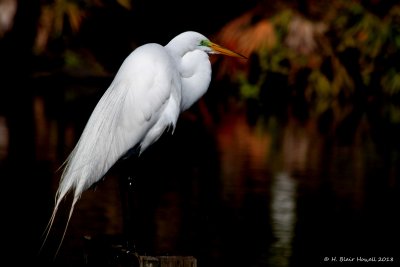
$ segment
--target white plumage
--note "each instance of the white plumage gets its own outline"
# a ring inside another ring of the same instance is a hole
[[[139,146],[139,154],[158,139],[168,127],[175,128],[179,114],[187,109],[207,92],[211,77],[211,64],[207,55],[215,53],[244,58],[243,56],[214,44],[201,34],[194,32],[185,32],[172,39],[165,47],[158,44],[147,44],[137,48],[124,61],[111,84],[97,104],[90,117],[78,142],[66,161],[57,192],[55,198],[55,206],[46,231],[46,239],[54,220],[61,201],[71,192],[73,197],[67,224],[64,231],[63,238],[76,203],[83,192],[101,179],[111,167],[133,147]]]

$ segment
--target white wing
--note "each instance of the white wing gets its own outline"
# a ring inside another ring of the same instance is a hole
[[[96,106],[76,146],[68,158],[65,167],[56,196],[55,207],[47,229],[50,229],[61,200],[65,197],[68,192],[74,191],[74,196],[69,216],[70,219],[75,204],[82,192],[101,179],[114,163],[131,148],[136,145],[141,145],[141,152],[149,145],[158,139],[168,125],[175,126],[179,113],[181,90],[180,78],[172,59],[162,46],[155,44],[149,44],[138,48],[128,56],[120,68],[114,80]]]

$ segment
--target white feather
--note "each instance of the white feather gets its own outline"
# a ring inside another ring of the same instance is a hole
[[[166,128],[171,126],[174,130],[179,115],[182,111],[188,108],[204,94],[208,88],[211,78],[211,65],[207,53],[214,53],[211,47],[211,42],[201,34],[194,32],[185,32],[172,39],[165,47],[155,44],[143,45],[132,52],[125,60],[118,71],[113,81],[96,106],[91,115],[76,146],[66,160],[58,189],[56,193],[54,209],[45,231],[43,246],[47,238],[62,200],[71,192],[74,195],[66,225],[57,253],[62,243],[75,206],[84,191],[100,180],[114,164],[132,148],[139,144],[141,153],[161,136]]]
[[[121,157],[131,148],[137,144],[141,145],[141,152],[158,139],[169,125],[175,126],[179,113],[180,93],[181,87],[179,79],[179,73],[172,66],[172,59],[163,47],[155,44],[150,44],[136,49],[123,63],[114,80],[97,104],[90,117],[76,146],[71,153],[66,161],[55,200],[55,206],[46,233],[46,239],[60,204],[69,192],[73,192],[73,198],[67,224],[66,230],[76,203],[83,192],[101,179],[117,160]]]

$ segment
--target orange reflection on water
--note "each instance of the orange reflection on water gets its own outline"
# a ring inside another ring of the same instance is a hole
[[[263,191],[267,190],[265,183],[268,179],[264,170],[268,164],[269,160],[272,140],[270,135],[257,126],[251,127],[247,122],[245,116],[241,115],[230,114],[225,117],[219,126],[217,137],[218,149],[220,154],[221,170],[222,195],[224,200],[228,200],[236,206],[240,206],[243,200],[243,197],[247,190],[252,190]],[[250,172],[256,175],[248,176],[245,174]]]
[[[2,116],[0,116],[0,160],[2,160],[6,158],[8,154],[9,138],[9,132],[8,127],[6,122],[6,118]]]

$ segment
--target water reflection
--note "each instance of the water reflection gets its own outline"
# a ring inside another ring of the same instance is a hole
[[[265,132],[262,123],[252,126],[247,123],[244,114],[239,113],[225,116],[216,132],[221,172],[220,178],[222,185],[221,187],[223,200],[233,207],[238,208],[242,206],[247,190],[253,191],[266,192],[268,189],[267,183],[269,178],[267,171],[267,166],[272,164],[269,160],[272,141],[272,136]]]
[[[271,221],[272,231],[276,239],[270,246],[269,255],[269,262],[270,266],[275,266],[279,267],[290,266],[290,259],[292,255],[292,243],[294,234],[296,219],[296,182],[290,177],[288,173],[282,172],[275,175],[271,187]]]
[[[7,156],[8,152],[9,136],[8,128],[6,122],[6,118],[2,116],[0,116],[0,160],[4,160]]]
[[[340,129],[340,137],[330,127],[340,128],[327,122],[322,131],[318,120],[310,119],[300,121],[290,115],[284,120],[274,116],[262,118],[250,125],[243,110],[234,108],[223,114],[217,124],[205,123],[200,111],[194,108],[182,117],[173,136],[163,138],[134,164],[139,208],[136,212],[138,245],[142,253],[149,255],[191,255],[197,257],[199,266],[309,266],[323,263],[324,257],[393,256],[400,260],[396,245],[400,239],[398,210],[400,201],[399,171],[400,153],[396,141],[396,125],[388,123],[368,114],[351,127],[350,138],[341,139],[347,132]],[[35,202],[42,208],[30,211],[30,223],[35,232],[30,238],[40,237],[52,206],[53,196],[59,177],[58,169],[82,128],[81,119],[77,122],[60,117],[49,117],[46,112],[47,102],[38,96],[34,101],[36,132],[36,167],[32,168],[35,181],[30,189],[42,197]],[[86,246],[83,237],[116,236],[123,234],[123,204],[121,200],[120,174],[116,168],[93,190],[85,191],[72,219],[62,248],[54,266],[86,266],[84,258]],[[6,160],[8,153],[8,127],[5,118],[0,116],[0,169],[2,176],[9,178],[18,176]],[[106,253],[91,254],[101,262]],[[55,224],[57,230],[62,234],[64,223]],[[32,200],[32,193],[27,196],[27,203]],[[52,243],[57,244],[57,234]],[[385,137],[390,143],[384,142]]]

